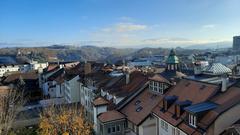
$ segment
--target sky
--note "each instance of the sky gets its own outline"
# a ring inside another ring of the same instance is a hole
[[[214,43],[223,42],[232,42],[232,37],[236,35],[240,35],[240,0],[0,0],[0,46],[41,46],[55,44],[84,45],[109,46],[114,47],[164,47],[179,46],[183,47],[189,45]]]

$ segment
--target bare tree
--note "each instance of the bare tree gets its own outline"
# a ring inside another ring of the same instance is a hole
[[[19,109],[20,109],[25,102],[24,97],[24,91],[21,86],[20,88],[19,86],[21,85],[17,86],[13,89],[9,88],[7,89],[1,90],[0,95],[0,135],[2,134],[4,135],[8,134],[8,133],[11,128],[17,114]]]

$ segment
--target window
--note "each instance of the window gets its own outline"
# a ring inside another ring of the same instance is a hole
[[[163,94],[165,86],[163,83],[151,81],[149,85],[150,90]]]
[[[173,128],[172,126],[172,135],[176,135],[175,130],[174,126]]]
[[[111,132],[111,128],[108,128],[108,134],[112,133]]]
[[[180,135],[180,130],[178,129],[175,130],[176,135]]]
[[[117,125],[117,132],[121,131],[120,130],[120,125]]]
[[[149,89],[152,90],[153,88],[153,81],[150,81],[149,85]]]
[[[195,127],[196,129],[196,116],[195,116],[191,114],[189,114],[188,121],[189,121],[189,125]]]
[[[135,110],[138,112],[140,112],[143,108],[140,106]]]
[[[172,127],[172,135],[180,135],[180,130],[176,128]]]
[[[161,120],[161,128],[165,130],[167,133],[168,131],[168,125],[165,121]]]
[[[159,93],[163,94],[163,85],[164,87],[163,83],[160,83],[159,86]]]
[[[154,91],[158,92],[159,87],[159,83],[158,82],[154,82]]]
[[[135,103],[135,105],[137,105],[141,103],[140,99],[139,101],[138,99]]]
[[[116,127],[114,126],[113,125],[112,130],[113,133],[116,132]]]

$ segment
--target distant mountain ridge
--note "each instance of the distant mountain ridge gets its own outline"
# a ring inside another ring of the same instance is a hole
[[[211,43],[203,44],[193,45],[185,47],[185,49],[202,49],[200,50],[207,49],[217,49],[224,48],[228,48],[232,47],[232,42],[228,41],[230,42],[225,41],[227,42],[221,42]]]
[[[139,49],[135,48],[125,48],[103,47],[99,47],[90,45],[84,46],[61,45],[60,45],[56,44],[54,45],[42,47],[24,47],[20,48],[15,47],[11,48],[0,48],[0,55],[8,55],[27,58],[36,60],[41,61],[83,61],[87,60],[88,61],[103,61],[113,63],[119,60],[126,59],[131,59],[143,57],[148,57],[152,55],[168,55],[170,49],[168,48],[155,48],[147,47]],[[196,48],[195,46],[185,48],[177,47],[176,50],[179,54],[184,54],[184,55],[188,54],[202,52],[198,49],[194,49]],[[203,48],[205,47],[201,47],[201,49]]]

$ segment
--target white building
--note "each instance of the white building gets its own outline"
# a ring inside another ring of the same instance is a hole
[[[0,77],[3,77],[5,73],[16,72],[16,71],[20,71],[20,65],[16,65],[12,64],[13,65],[0,65]]]
[[[78,75],[74,75],[70,76],[66,75],[65,77],[64,86],[64,97],[68,104],[69,103],[74,103],[82,101],[80,99],[81,96],[80,95],[80,88],[78,80],[80,79]]]
[[[34,61],[32,60],[29,65],[30,66],[30,70],[37,70],[38,72],[42,72],[44,68],[46,68],[48,66],[48,62],[44,63],[38,63],[38,61]]]

